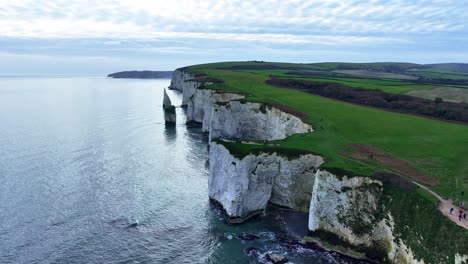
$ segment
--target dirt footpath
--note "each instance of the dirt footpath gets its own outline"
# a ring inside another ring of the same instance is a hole
[[[468,217],[467,220],[462,219],[460,222],[458,217],[459,215],[459,210],[461,210],[465,213],[468,213],[468,212],[455,205],[453,205],[451,200],[444,199],[440,196],[426,187],[413,181],[413,183],[426,190],[436,197],[440,201],[438,207],[439,210],[447,217],[458,225],[463,227],[468,230]],[[451,216],[450,214],[450,208],[455,208]]]

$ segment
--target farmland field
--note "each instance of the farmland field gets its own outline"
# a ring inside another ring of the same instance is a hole
[[[414,96],[433,100],[437,98],[444,98],[445,101],[458,102],[468,102],[468,88],[442,87],[436,87],[436,88],[428,90],[427,89],[423,90],[412,90],[406,94]]]

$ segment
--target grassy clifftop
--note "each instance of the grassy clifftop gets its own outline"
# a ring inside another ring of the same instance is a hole
[[[284,106],[303,113],[308,117],[305,121],[313,126],[315,131],[306,135],[297,135],[274,143],[279,147],[309,151],[323,155],[326,159],[326,166],[339,168],[359,174],[370,175],[377,170],[387,170],[412,178],[446,197],[456,197],[461,189],[468,189],[468,125],[450,123],[412,115],[402,114],[337,101],[294,90],[274,87],[264,83],[273,75],[278,76],[287,75],[285,71],[307,69],[311,75],[318,70],[320,75],[324,72],[333,72],[336,68],[336,64],[300,64],[239,62],[198,65],[183,69],[199,74],[200,78],[218,79],[223,81],[207,86],[207,88],[246,94],[246,100]],[[379,82],[390,84],[381,89],[392,89],[395,80],[376,78],[361,78],[359,82],[371,84],[373,89],[379,89]],[[428,69],[423,66],[416,66],[412,64],[402,64],[401,68],[405,71],[413,69]],[[417,85],[416,89],[432,89],[432,84]],[[252,147],[238,145],[237,149],[247,150]],[[334,77],[348,82],[349,76]],[[390,64],[390,69],[398,68],[400,64]],[[383,68],[382,64],[375,64],[378,69]],[[402,87],[396,86],[395,89],[399,91]]]

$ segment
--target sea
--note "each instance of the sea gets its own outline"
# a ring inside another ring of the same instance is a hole
[[[291,216],[277,208],[270,208],[267,213],[240,225],[232,225],[226,222],[222,210],[210,204],[207,187],[209,174],[207,137],[198,127],[186,127],[185,110],[180,107],[182,95],[175,91],[167,91],[176,107],[177,123],[175,127],[165,127],[162,108],[163,90],[169,86],[170,80],[111,79],[99,76],[2,76],[0,80],[0,263],[263,263],[267,263],[266,254],[275,253],[286,256],[291,263],[352,263],[331,252],[302,246],[294,242],[300,237],[304,225],[302,216]]]

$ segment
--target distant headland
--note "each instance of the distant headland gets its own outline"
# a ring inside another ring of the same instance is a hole
[[[158,79],[171,78],[173,72],[171,71],[149,71],[145,70],[147,71],[126,71],[118,72],[107,75],[107,77],[114,78],[122,78],[141,79]]]

